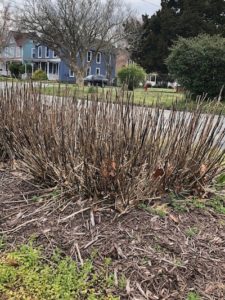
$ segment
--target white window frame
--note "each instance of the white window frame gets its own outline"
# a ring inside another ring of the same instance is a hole
[[[35,58],[36,53],[35,48],[31,48],[31,57],[32,59]]]
[[[49,58],[50,54],[50,50],[49,47],[46,46],[45,49],[45,57],[48,58]],[[48,56],[47,54],[48,51]]]
[[[96,64],[101,64],[101,60],[102,56],[101,52],[98,52],[96,56]],[[99,60],[98,58],[99,56]]]
[[[59,73],[59,64],[57,63],[52,63],[52,74],[54,75],[58,75]],[[56,71],[58,72],[55,72]]]
[[[91,75],[91,67],[88,67],[86,72],[86,76],[87,76]]]
[[[59,63],[51,62],[49,62],[48,70],[48,74],[53,75],[59,75]]]
[[[15,47],[11,46],[9,48],[9,57],[15,57]]]
[[[87,54],[87,62],[91,62],[92,58],[92,51],[88,51]],[[90,55],[90,60],[89,57],[89,53]]]
[[[38,46],[38,58],[42,58],[42,46]],[[39,49],[41,49],[41,55],[39,55]]]
[[[21,52],[22,48],[18,46],[16,48],[16,57],[21,57],[21,56],[22,52],[21,54],[22,50]]]
[[[53,58],[57,58],[57,53],[56,55],[55,51],[53,51]]]
[[[95,71],[96,75],[101,75],[100,72],[100,68],[96,68],[96,73]],[[99,71],[99,72],[98,73],[98,71]]]
[[[5,57],[9,57],[9,47],[6,47],[5,50]]]
[[[74,76],[74,70],[73,72],[70,68],[69,71],[69,76],[70,78],[74,78],[75,74]]]

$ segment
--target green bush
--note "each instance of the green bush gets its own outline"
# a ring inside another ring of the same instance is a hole
[[[31,64],[26,64],[26,67],[25,64],[22,64],[19,68],[20,75],[21,74],[25,74],[25,71],[29,74],[33,73],[32,72],[32,68]]]
[[[19,77],[21,73],[20,72],[20,68],[23,66],[21,65],[23,64],[19,63],[12,62],[12,64],[11,62],[9,66],[9,70],[11,73],[12,77],[19,78]]]
[[[47,75],[43,70],[39,69],[37,70],[33,73],[32,78],[34,80],[46,80],[48,79]]]
[[[25,68],[25,64],[13,62],[11,64],[10,62],[9,69],[11,73],[12,77],[18,78],[22,77],[20,76],[25,73],[25,69],[26,70],[28,74],[31,73],[32,73],[32,68],[31,64],[27,64]]]
[[[218,35],[212,36],[206,34],[187,39],[181,38],[177,41],[171,49],[171,53],[166,61],[170,74],[186,89],[191,92],[194,96],[206,94],[210,97],[216,97],[219,95],[222,88],[225,83],[225,39]]]
[[[144,82],[146,75],[146,74],[143,68],[135,64],[132,64],[119,70],[118,75],[118,77],[121,83],[123,84],[127,84],[129,90],[133,90],[135,88],[139,86],[139,84]]]

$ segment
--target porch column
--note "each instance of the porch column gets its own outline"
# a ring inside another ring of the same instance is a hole
[[[27,77],[27,64],[28,63],[24,62],[25,70],[25,72],[22,76],[23,79],[27,79],[28,75]]]
[[[49,80],[49,62],[47,62],[47,76]]]

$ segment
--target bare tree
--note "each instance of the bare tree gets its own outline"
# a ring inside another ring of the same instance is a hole
[[[143,28],[142,24],[142,20],[134,16],[133,16],[128,19],[127,20],[125,24],[124,22],[124,30],[126,34],[126,49],[130,54],[134,54],[135,57],[135,54],[136,50],[138,50],[142,36],[146,34],[147,28]]]
[[[1,1],[0,4],[0,53],[4,49],[8,41],[7,40],[10,28],[12,26],[11,9],[9,2],[7,2]]]
[[[104,1],[98,0],[26,0],[23,13],[22,21],[23,29],[30,33],[31,37],[38,42],[43,44],[54,50],[59,57],[75,72],[78,84],[81,82],[87,68],[95,57],[98,51],[103,51],[111,43],[115,43],[124,38],[124,24],[131,14],[131,10],[120,0],[106,0]],[[87,63],[87,52],[93,49],[93,54],[91,60]]]

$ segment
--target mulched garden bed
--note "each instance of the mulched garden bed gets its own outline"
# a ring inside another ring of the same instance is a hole
[[[80,262],[96,253],[95,263],[96,267],[103,263],[104,258],[111,258],[112,262],[110,268],[115,276],[115,281],[121,286],[120,279],[123,273],[126,278],[123,288],[118,288],[118,293],[122,299],[167,299],[172,300],[187,299],[188,293],[194,292],[200,295],[202,299],[225,299],[225,215],[217,213],[211,209],[193,209],[188,212],[179,213],[171,210],[166,216],[161,217],[143,209],[136,208],[124,214],[117,214],[110,203],[102,203],[98,200],[92,210],[88,209],[89,204],[78,199],[71,200],[61,199],[57,190],[51,189],[42,190],[19,173],[1,169],[0,174],[0,234],[6,238],[7,244],[13,247],[32,239],[39,245],[42,245],[45,252],[50,254],[57,246],[64,253],[73,257]]]

